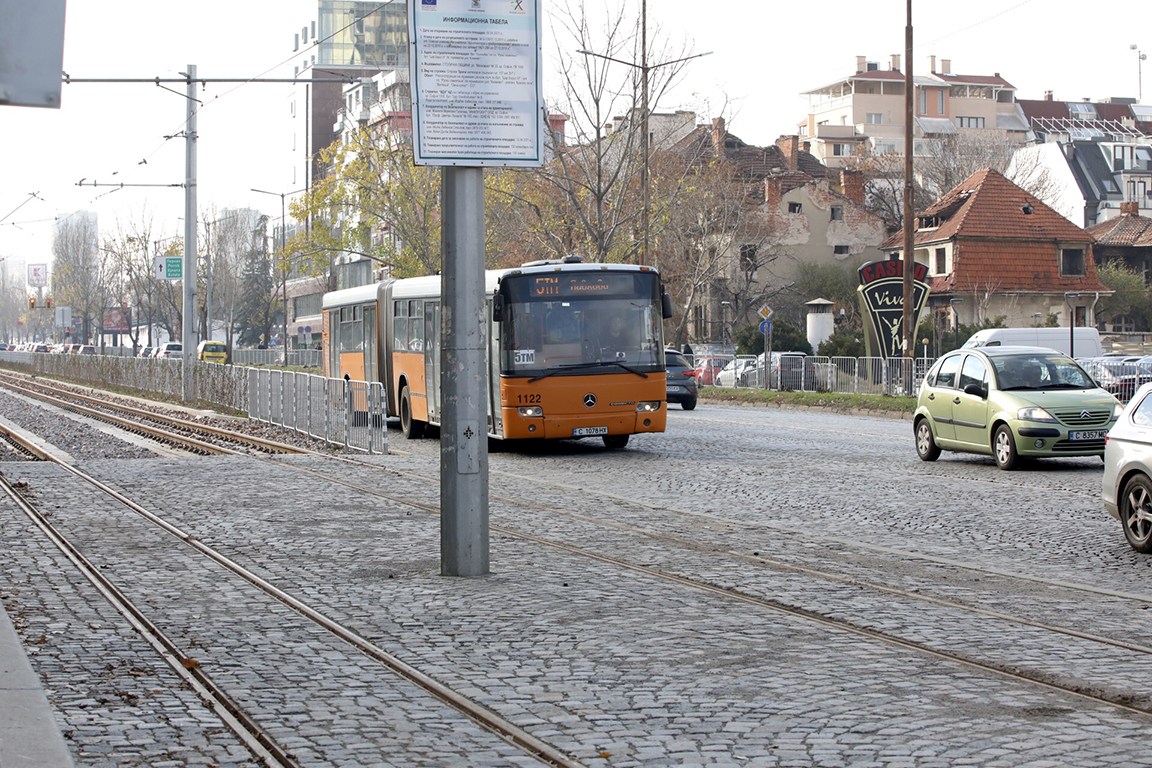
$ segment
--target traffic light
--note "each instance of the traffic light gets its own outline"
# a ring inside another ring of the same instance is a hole
[[[51,297],[46,297],[45,303],[45,307],[48,309],[52,309],[52,301]]]
[[[36,301],[35,297],[30,297],[29,302],[29,309],[33,311],[36,307]]]

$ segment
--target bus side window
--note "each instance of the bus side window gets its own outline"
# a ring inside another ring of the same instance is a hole
[[[407,307],[407,301],[398,301],[393,303],[393,352],[402,352],[407,350],[408,328],[408,319],[406,315]]]
[[[424,352],[424,329],[422,320],[424,315],[422,300],[410,300],[408,309],[409,325],[409,332],[408,347],[409,351],[418,352]]]

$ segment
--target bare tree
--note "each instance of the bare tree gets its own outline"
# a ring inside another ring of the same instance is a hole
[[[566,3],[550,15],[560,63],[560,96],[552,110],[570,116],[569,133],[572,147],[557,147],[553,158],[538,174],[542,182],[533,190],[539,194],[521,200],[531,216],[531,232],[540,247],[558,255],[577,252],[594,262],[638,260],[642,246],[643,190],[639,181],[645,166],[641,150],[641,131],[644,120],[640,40],[635,32],[639,25],[622,4],[597,23],[587,15],[587,5]],[[683,69],[683,51],[673,53],[668,46],[653,46],[654,34],[649,41],[648,100],[648,116]],[[671,132],[665,139],[674,142],[676,134]],[[649,152],[660,152],[659,141]]]

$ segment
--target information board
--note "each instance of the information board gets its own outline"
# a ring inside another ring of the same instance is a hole
[[[543,108],[540,0],[409,0],[408,9],[414,150],[416,165],[537,167],[543,165],[545,125]]]

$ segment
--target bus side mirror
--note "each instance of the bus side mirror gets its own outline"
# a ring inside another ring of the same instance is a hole
[[[492,320],[495,322],[502,322],[504,310],[504,298],[502,294],[498,293],[494,296],[492,315]]]
[[[663,319],[669,319],[673,316],[671,299],[669,293],[665,291],[662,294],[662,315]]]

